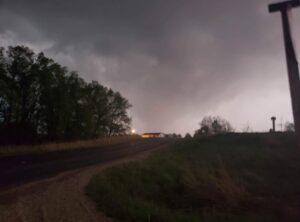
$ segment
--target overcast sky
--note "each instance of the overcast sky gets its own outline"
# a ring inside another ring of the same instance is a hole
[[[130,111],[133,121],[133,127],[139,132],[159,131],[163,132],[192,133],[198,128],[198,124],[205,115],[219,115],[230,121],[236,130],[241,130],[248,124],[255,131],[268,131],[271,126],[270,116],[276,116],[279,122],[292,121],[291,107],[281,27],[280,14],[269,14],[266,7],[272,0],[131,0],[0,0],[0,46],[23,44],[33,48],[36,52],[43,51],[50,57],[73,70],[77,70],[86,81],[97,80],[102,84],[120,92],[128,99],[133,106]],[[294,9],[294,38],[300,42],[300,9]]]

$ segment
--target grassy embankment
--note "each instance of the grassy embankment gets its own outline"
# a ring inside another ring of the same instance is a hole
[[[205,139],[188,139],[182,140],[166,150],[157,152],[147,159],[128,163],[110,168],[94,177],[86,188],[86,194],[95,201],[99,209],[117,221],[140,222],[168,221],[172,222],[225,221],[299,221],[300,207],[300,153],[294,144],[294,139],[292,135],[282,134],[234,134]]]
[[[32,145],[4,146],[0,146],[0,156],[3,155],[10,155],[30,153],[40,153],[56,151],[70,150],[90,148],[93,147],[98,147],[124,143],[139,140],[141,139],[141,137],[137,135],[134,135],[130,136],[118,136],[102,138],[95,139],[89,140],[82,140],[67,142],[52,143]]]

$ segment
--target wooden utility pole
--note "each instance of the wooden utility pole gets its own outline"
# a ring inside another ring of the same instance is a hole
[[[300,148],[300,81],[298,63],[294,44],[291,32],[291,28],[290,24],[291,14],[292,8],[299,7],[300,5],[300,0],[294,0],[290,1],[286,1],[269,5],[269,13],[277,12],[281,12],[285,49],[286,58],[287,62],[288,76],[289,81],[291,98],[293,114],[294,119],[295,129],[298,145]]]

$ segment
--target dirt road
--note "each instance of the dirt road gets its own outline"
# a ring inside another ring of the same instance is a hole
[[[91,177],[107,167],[118,164],[147,157],[151,153],[156,150],[166,146],[173,141],[167,140],[148,140],[102,148],[95,148],[87,150],[76,151],[76,154],[72,152],[60,153],[61,155],[53,154],[46,156],[42,155],[32,156],[30,155],[14,157],[1,157],[1,178],[2,190],[0,190],[0,222],[61,222],[112,222],[112,220],[96,210],[94,203],[90,201],[84,193],[84,189]],[[10,175],[10,183],[2,181],[4,174]],[[13,179],[13,175],[18,175],[19,178]],[[54,163],[60,165],[54,167]],[[21,175],[26,172],[29,175]],[[49,178],[41,179],[41,176]],[[29,173],[31,169],[34,173]],[[23,184],[18,186],[17,183]],[[13,186],[13,188],[7,188]]]

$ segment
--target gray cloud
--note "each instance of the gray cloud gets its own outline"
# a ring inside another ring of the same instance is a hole
[[[268,115],[281,115],[287,119],[291,119],[291,111],[284,101],[289,100],[281,33],[279,15],[270,15],[267,11],[268,0],[260,1],[232,0],[228,1],[192,0],[107,0],[71,1],[5,0],[0,6],[0,40],[3,44],[14,43],[30,44],[37,49],[44,50],[48,54],[71,68],[77,70],[88,80],[95,79],[102,83],[122,92],[133,103],[132,114],[135,126],[140,131],[156,130],[182,133],[194,130],[202,117],[207,114],[215,114],[224,115],[239,128],[246,122],[251,122],[256,130],[268,130]],[[265,96],[265,107],[260,107]],[[258,115],[253,115],[254,110]]]

